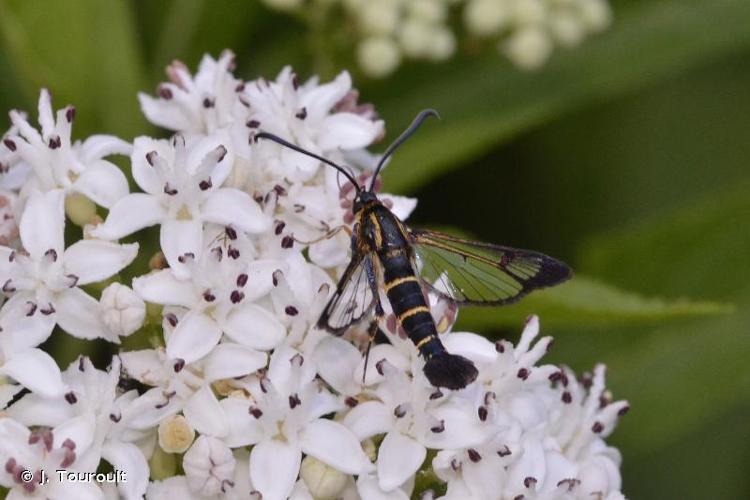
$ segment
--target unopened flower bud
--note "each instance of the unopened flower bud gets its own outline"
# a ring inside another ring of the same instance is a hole
[[[431,44],[433,40],[432,33],[435,28],[431,25],[418,20],[408,20],[403,23],[400,32],[399,40],[405,54],[411,57],[422,57],[429,52]]]
[[[394,32],[399,21],[399,5],[392,0],[381,0],[376,2],[367,2],[360,7],[359,12],[359,21],[364,32],[376,35],[387,35]]]
[[[224,485],[233,480],[236,461],[230,449],[221,441],[215,438],[203,435],[199,437],[184,456],[183,466],[189,487],[192,491],[205,496],[213,496],[220,494]]]
[[[339,497],[347,486],[348,476],[309,455],[302,461],[300,474],[311,494],[316,500],[333,500]]]
[[[507,24],[509,16],[509,11],[507,3],[501,2],[494,0],[472,0],[466,7],[464,14],[465,23],[470,32],[479,36],[489,36],[497,33]]]
[[[377,447],[372,439],[365,439],[361,444],[366,456],[373,462],[377,459]]]
[[[96,207],[95,203],[85,196],[79,193],[70,193],[65,200],[65,211],[69,219],[78,226],[82,227],[92,222],[96,215]]]
[[[191,445],[195,437],[195,431],[189,424],[183,415],[174,415],[164,420],[159,424],[158,431],[158,442],[162,450],[169,453],[181,453],[186,451]]]
[[[552,43],[548,34],[542,29],[538,27],[528,27],[514,33],[507,42],[503,45],[504,51],[513,63],[524,69],[531,70],[539,68],[548,58],[552,50]]]
[[[103,290],[100,300],[100,308],[102,312],[102,317],[104,322],[111,331],[119,336],[128,336],[140,328],[143,324],[146,313],[146,307],[144,301],[132,290],[128,287],[119,283],[112,283]]]
[[[364,72],[370,76],[375,77],[384,77],[393,72],[400,63],[401,57],[400,51],[397,45],[392,39],[385,37],[372,37],[363,41],[358,48],[358,61]]]

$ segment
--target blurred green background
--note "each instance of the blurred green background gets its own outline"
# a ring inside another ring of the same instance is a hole
[[[102,131],[126,137],[159,133],[141,117],[136,98],[137,90],[153,91],[167,63],[178,58],[194,68],[203,53],[229,48],[237,53],[237,74],[245,78],[272,77],[287,63],[305,77],[317,72],[327,79],[343,68],[352,69],[364,101],[374,103],[394,136],[423,106],[439,109],[444,121],[428,123],[399,153],[385,175],[387,191],[418,196],[420,203],[411,223],[459,230],[488,241],[540,250],[568,261],[578,273],[574,281],[501,310],[463,310],[459,326],[516,339],[523,318],[532,311],[540,314],[544,333],[557,337],[550,359],[584,371],[600,360],[609,366],[609,387],[617,398],[629,399],[633,408],[610,439],[623,453],[624,492],[632,499],[750,498],[750,181],[750,3],[746,0],[613,0],[615,19],[612,29],[573,50],[558,50],[541,72],[522,73],[493,52],[457,57],[445,64],[407,63],[386,80],[369,80],[358,74],[342,38],[306,29],[305,19],[272,12],[257,2],[233,0],[129,1],[103,0],[0,0],[0,109],[35,109],[38,88],[51,88],[57,108],[72,102],[77,108],[76,137]]]

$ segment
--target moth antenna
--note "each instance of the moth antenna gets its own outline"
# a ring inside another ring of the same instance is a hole
[[[436,110],[432,109],[425,109],[419,113],[410,125],[386,150],[378,163],[369,188],[369,191],[373,191],[376,180],[385,162],[395,151],[398,147],[411,137],[411,136],[421,125],[428,117],[433,116],[440,119],[440,116]]]
[[[361,188],[354,177],[342,167],[331,161],[318,155],[306,150],[279,137],[273,134],[265,132],[261,132],[255,135],[256,140],[259,139],[267,139],[300,153],[316,159],[334,168],[345,176],[349,182],[353,185],[357,193],[361,192]]]

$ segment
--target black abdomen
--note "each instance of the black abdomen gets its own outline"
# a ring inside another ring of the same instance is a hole
[[[428,360],[432,357],[445,351],[443,346],[438,337],[435,325],[418,280],[415,275],[410,261],[404,250],[392,251],[380,255],[383,271],[384,280],[387,296],[393,310],[407,334],[417,347],[422,355]]]

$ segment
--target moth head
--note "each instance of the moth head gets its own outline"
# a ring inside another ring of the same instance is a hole
[[[375,193],[371,191],[359,190],[355,196],[352,208],[353,213],[356,214],[360,212],[367,206],[375,202],[378,202],[378,199]]]

